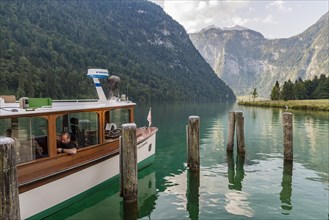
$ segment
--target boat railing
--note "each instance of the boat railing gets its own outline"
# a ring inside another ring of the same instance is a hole
[[[85,102],[97,102],[100,100],[96,99],[63,99],[61,100],[53,100],[53,102],[74,102],[72,103],[76,102],[74,103]]]

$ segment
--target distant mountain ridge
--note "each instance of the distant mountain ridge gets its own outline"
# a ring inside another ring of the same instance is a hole
[[[195,46],[221,79],[225,82],[232,88],[236,95],[246,95],[251,93],[254,87],[257,89],[259,95],[263,97],[269,97],[272,88],[277,80],[281,83],[290,79],[293,82],[300,77],[302,80],[311,79],[322,74],[329,75],[329,42],[328,38],[329,28],[329,11],[317,21],[317,22],[302,33],[292,37],[284,39],[267,39],[260,33],[249,29],[227,30],[216,28],[205,29],[197,33],[189,34],[190,38]]]
[[[231,27],[225,27],[221,29],[226,30],[236,30],[240,31],[251,30],[242,26],[236,25]]]
[[[109,70],[110,74],[118,75],[121,79],[120,93],[125,93],[132,101],[201,100],[214,100],[218,101],[235,100],[235,96],[232,90],[219,78],[194,47],[183,27],[166,14],[159,5],[146,1],[109,1],[105,0],[89,1],[72,0],[66,1],[49,0],[39,1],[13,1],[0,1],[0,45],[1,49],[0,60],[0,94],[14,94],[18,97],[26,96],[30,97],[73,98],[97,98],[92,81],[86,77],[87,68],[104,68]]]

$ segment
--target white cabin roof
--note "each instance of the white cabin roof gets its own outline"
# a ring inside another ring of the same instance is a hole
[[[52,102],[52,106],[47,106],[40,108],[30,109],[32,108],[23,109],[25,108],[20,108],[20,104],[16,102],[17,103],[5,103],[0,106],[0,117],[16,116],[20,116],[38,114],[59,112],[72,111],[81,110],[85,110],[89,109],[89,110],[105,108],[111,108],[124,107],[131,106],[136,104],[130,101],[120,101],[112,100],[102,101],[80,100],[58,100]]]

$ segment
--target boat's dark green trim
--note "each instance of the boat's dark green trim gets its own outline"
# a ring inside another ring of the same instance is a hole
[[[144,160],[139,163],[138,164],[138,170],[140,170],[150,165],[154,162],[155,156],[156,155],[153,155],[148,158]]]
[[[117,181],[118,176],[120,175],[115,175],[115,176],[101,183],[90,189],[89,189],[82,193],[67,200],[48,209],[33,216],[27,219],[32,220],[38,220],[46,217],[54,213],[59,211],[64,208],[83,199],[108,186],[115,181]],[[153,155],[139,163],[138,164],[138,168],[139,170],[144,168],[148,166],[153,163],[155,156]]]

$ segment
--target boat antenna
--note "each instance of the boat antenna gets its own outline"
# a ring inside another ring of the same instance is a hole
[[[88,71],[87,76],[93,79],[94,84],[96,88],[97,93],[99,98],[99,101],[107,101],[107,99],[104,93],[103,89],[99,80],[100,79],[104,79],[108,78],[109,74],[108,75],[108,70],[104,69],[88,69]]]

